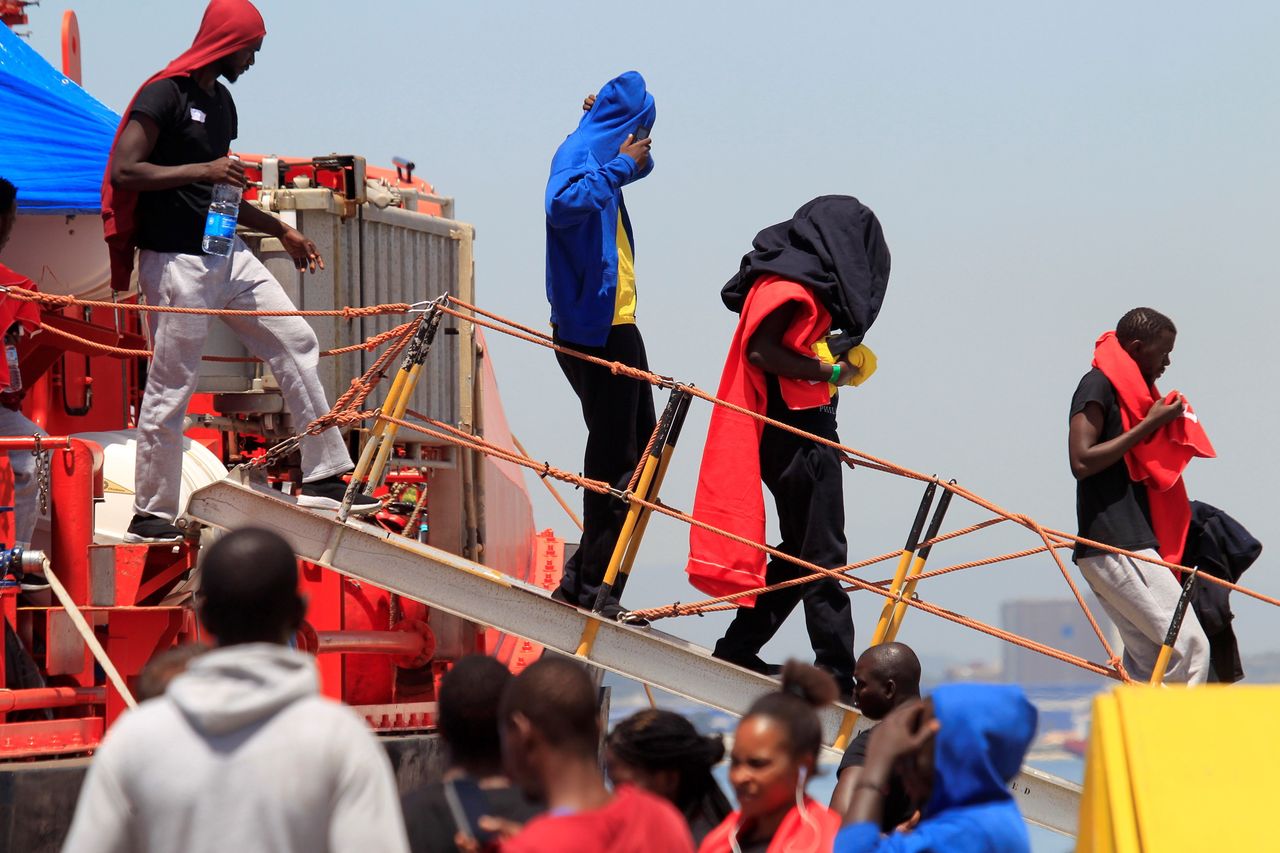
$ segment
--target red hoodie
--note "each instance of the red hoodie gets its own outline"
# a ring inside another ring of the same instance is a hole
[[[265,26],[261,15],[249,0],[211,0],[205,11],[199,30],[191,47],[162,70],[148,79],[138,91],[159,80],[187,75],[254,44],[265,36]],[[102,213],[105,239],[108,244],[111,264],[111,282],[113,290],[123,291],[128,289],[133,268],[136,245],[136,192],[114,188],[110,180],[112,164],[109,159],[104,176],[102,190]],[[113,143],[112,154],[131,115],[136,93],[124,112]]]
[[[1125,460],[1131,480],[1146,485],[1153,530],[1158,542],[1161,558],[1172,563],[1181,563],[1191,516],[1191,511],[1182,474],[1191,459],[1197,456],[1210,458],[1217,456],[1193,409],[1188,403],[1182,416],[1165,425],[1125,454]],[[1093,366],[1101,370],[1116,391],[1123,429],[1127,431],[1141,421],[1161,395],[1154,385],[1146,382],[1134,360],[1122,347],[1113,331],[1107,331],[1096,341]],[[1163,399],[1169,403],[1178,396],[1176,390]]]
[[[531,820],[517,835],[501,844],[502,853],[650,853],[655,850],[670,853],[693,853],[693,842],[688,828],[678,810],[668,801],[634,787],[624,785],[618,788],[612,799],[602,808],[568,814],[548,814]]]
[[[765,512],[759,458],[763,422],[717,405],[712,412],[694,503],[693,518],[755,542],[765,541]],[[829,332],[832,318],[807,286],[771,275],[759,280],[747,295],[726,361],[717,396],[728,402],[764,415],[767,408],[767,388],[765,371],[750,364],[746,353],[752,336],[768,314],[789,303],[796,304],[795,316],[782,342],[798,353],[813,357],[812,345]],[[764,552],[694,526],[690,532],[690,554],[686,570],[694,587],[713,597],[764,586],[766,559]],[[780,378],[779,383],[784,402],[792,409],[812,408],[830,403],[829,383]],[[754,606],[754,595],[736,600],[740,606]]]

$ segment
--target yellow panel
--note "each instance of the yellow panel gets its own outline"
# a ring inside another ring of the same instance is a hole
[[[1125,728],[1115,697],[1106,697],[1106,701],[1095,701],[1094,726],[1100,725],[1099,747],[1103,757],[1102,766],[1106,782],[1106,792],[1114,849],[1120,853],[1135,853],[1142,850],[1143,846],[1134,812],[1131,770],[1125,748]]]
[[[1086,760],[1084,785],[1079,816],[1076,853],[1114,853],[1109,805],[1107,798],[1107,783],[1100,736],[1092,736],[1089,742]],[[1095,699],[1093,716],[1095,732],[1099,716],[1097,708],[1100,701],[1114,702],[1109,696]]]
[[[1114,692],[1114,703],[1095,702],[1094,737],[1101,736],[1117,843],[1124,817],[1115,810],[1121,799],[1112,786],[1120,781],[1112,771],[1117,763],[1126,763],[1140,843],[1139,849],[1150,851],[1261,850],[1279,848],[1274,827],[1275,791],[1274,768],[1280,764],[1280,686],[1234,687],[1212,685],[1194,688],[1123,687]],[[1123,758],[1114,755],[1112,734],[1118,731],[1123,739]],[[1118,842],[1117,851],[1127,849]]]

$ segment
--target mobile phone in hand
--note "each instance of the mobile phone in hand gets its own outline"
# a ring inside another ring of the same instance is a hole
[[[633,141],[640,141],[649,138],[651,127],[643,125],[639,125],[635,130]]]
[[[482,846],[495,840],[495,834],[479,827],[479,819],[488,813],[489,806],[488,799],[483,790],[472,780],[465,777],[444,783],[444,795],[456,827],[466,837],[475,840]]]

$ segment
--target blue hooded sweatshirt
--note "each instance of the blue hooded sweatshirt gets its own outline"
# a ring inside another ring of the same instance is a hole
[[[941,686],[931,693],[934,713],[941,725],[935,740],[935,767],[932,793],[922,812],[922,819],[914,830],[881,837],[878,825],[868,821],[847,826],[837,837],[833,853],[922,853],[929,851],[952,853],[1021,853],[1030,849],[1025,823],[1010,793],[1009,784],[1018,771],[1035,733],[1037,713],[1018,686],[956,684]]]
[[[653,127],[656,114],[654,99],[647,91],[641,74],[631,70],[609,81],[598,93],[592,109],[583,115],[578,127],[558,148],[552,162],[545,197],[547,232],[546,289],[551,308],[551,321],[561,339],[581,345],[603,346],[613,324],[618,274],[617,228],[620,217],[633,250],[635,244],[620,188],[647,175],[653,168],[652,156],[642,171],[631,158],[618,152],[628,136],[639,126]]]

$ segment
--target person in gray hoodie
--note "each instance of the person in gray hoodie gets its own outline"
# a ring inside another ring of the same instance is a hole
[[[261,529],[241,529],[225,536],[205,552],[197,604],[202,624],[217,640],[216,647],[198,658],[158,697],[123,715],[109,731],[87,774],[63,853],[158,851],[261,853],[368,851],[407,853],[408,846],[390,761],[369,729],[350,708],[320,696],[314,659],[287,646],[302,619],[306,605],[298,593],[296,557],[280,535]]]

